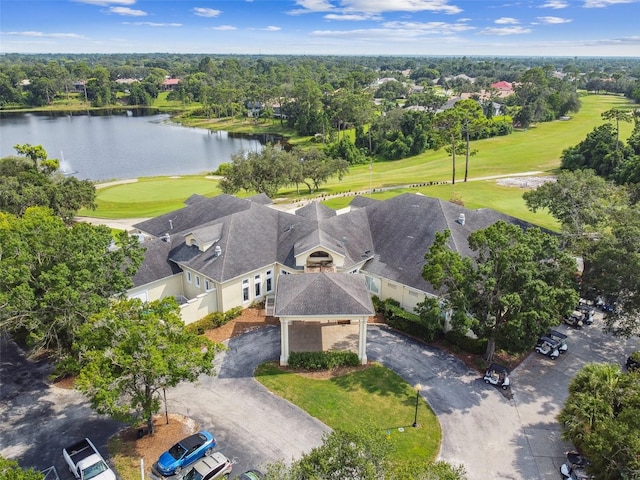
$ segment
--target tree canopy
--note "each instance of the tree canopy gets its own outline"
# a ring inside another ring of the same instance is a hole
[[[487,339],[486,360],[491,361],[496,347],[512,352],[520,352],[530,348],[535,339],[550,327],[558,324],[563,315],[571,311],[577,303],[576,261],[560,249],[558,239],[536,228],[523,229],[515,225],[500,221],[484,229],[473,232],[469,237],[469,246],[475,254],[474,258],[464,257],[449,247],[450,231],[438,232],[432,246],[425,256],[426,263],[423,269],[423,278],[429,282],[438,290],[443,290],[445,307],[452,310],[452,328],[465,333],[470,328],[478,337]]]
[[[569,395],[558,418],[563,428],[562,437],[575,445],[590,461],[587,471],[602,480],[620,480],[640,477],[640,401],[640,373],[635,372],[623,373],[617,364],[588,364],[574,377],[569,386]]]
[[[127,299],[115,303],[93,315],[78,329],[77,348],[82,368],[76,382],[76,387],[88,396],[94,409],[98,412],[132,423],[145,420],[149,434],[154,432],[153,417],[160,409],[159,391],[163,388],[172,387],[183,381],[195,381],[199,374],[212,374],[214,354],[223,346],[211,342],[207,339],[188,332],[180,316],[180,308],[172,296],[161,300],[145,303],[137,299]]]
[[[344,159],[331,157],[318,149],[298,150],[287,151],[274,145],[267,145],[264,149],[258,152],[254,151],[248,152],[242,151],[232,155],[232,162],[221,169],[225,176],[220,183],[220,188],[224,193],[233,194],[242,189],[249,192],[264,193],[270,197],[275,197],[279,189],[287,185],[294,184],[298,186],[305,183],[311,193],[316,190],[331,177],[336,176],[341,179],[348,170],[349,163]]]
[[[316,480],[337,478],[342,479],[377,480],[463,480],[467,477],[463,466],[453,466],[444,462],[407,462],[395,463],[390,461],[391,443],[382,431],[373,430],[366,431],[346,432],[342,430],[336,430],[324,436],[322,444],[288,466],[281,462],[274,463],[267,466],[266,478],[282,480]]]
[[[131,279],[141,263],[143,254],[137,240],[122,232],[114,245],[109,227],[78,223],[68,227],[46,207],[28,207],[22,217],[0,212],[0,328],[14,334],[16,339],[24,342],[37,352],[45,351],[57,358],[65,357],[77,339],[78,327],[94,313],[107,306],[111,297],[121,294],[132,285]]]
[[[4,480],[44,480],[44,475],[40,472],[36,471],[32,468],[26,469],[22,469],[19,465],[17,461],[4,458],[0,455],[0,477]]]
[[[10,156],[0,159],[0,210],[19,216],[23,215],[26,209],[33,206],[43,206],[51,208],[56,215],[63,219],[66,223],[70,223],[80,208],[84,207],[94,209],[96,194],[94,185],[89,180],[79,180],[74,177],[66,177],[58,172],[58,159],[48,159],[46,152],[40,145],[34,146],[26,144],[15,146],[16,150],[25,157]]]

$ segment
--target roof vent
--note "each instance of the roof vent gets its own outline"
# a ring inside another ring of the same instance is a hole
[[[464,213],[460,213],[456,221],[460,224],[463,225],[465,225],[466,218]]]
[[[216,245],[214,249],[214,257],[217,257],[221,255],[222,254],[222,250],[220,246],[218,245]]]
[[[171,239],[169,233],[165,233],[161,238],[162,238],[162,240],[168,243],[171,243]]]

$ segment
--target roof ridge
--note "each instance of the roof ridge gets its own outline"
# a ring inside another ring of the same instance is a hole
[[[446,214],[443,207],[444,207],[444,203],[445,201],[441,199],[436,199],[438,200],[438,204],[445,221],[447,228],[450,232],[452,232],[452,228],[450,224],[450,220],[448,216]],[[453,243],[454,249],[454,251],[458,252],[460,251],[454,235],[450,234],[449,236],[449,240]]]

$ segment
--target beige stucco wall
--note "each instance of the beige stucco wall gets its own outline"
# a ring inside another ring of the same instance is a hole
[[[275,288],[278,271],[277,265],[271,265],[258,269],[219,285],[219,296],[220,302],[219,307],[223,312],[238,306],[247,307],[253,303],[262,301],[268,295],[275,293]],[[248,280],[249,292],[249,299],[244,302],[242,292],[244,280]],[[266,287],[267,271],[271,270],[271,290],[267,291]],[[255,284],[259,281],[260,285],[260,295],[256,296]],[[255,277],[259,275],[259,280]]]
[[[181,317],[185,324],[189,324],[194,322],[213,312],[218,311],[216,291],[213,290],[207,293],[203,293],[194,298],[190,299],[187,303],[181,305]]]
[[[179,296],[184,294],[182,283],[182,274],[177,274],[170,277],[137,287],[128,290],[127,294],[129,298],[140,298],[144,301],[155,301],[170,296]]]
[[[406,311],[414,313],[414,309],[420,302],[424,301],[427,294],[410,288],[398,283],[382,278],[380,281],[380,292],[379,297],[383,300],[391,298],[399,302],[401,307]]]

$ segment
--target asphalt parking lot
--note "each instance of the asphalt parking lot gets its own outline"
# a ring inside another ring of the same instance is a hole
[[[367,349],[370,360],[377,361],[393,369],[410,383],[423,385],[422,396],[433,407],[442,425],[443,435],[440,459],[465,466],[469,479],[505,478],[532,479],[559,479],[558,469],[569,446],[560,440],[560,429],[554,420],[567,396],[567,386],[574,373],[590,361],[623,363],[630,351],[640,349],[639,339],[618,339],[601,333],[601,320],[597,316],[595,324],[577,332],[563,325],[557,328],[568,335],[569,351],[554,361],[533,352],[512,374],[513,389],[505,395],[502,390],[484,384],[479,375],[452,356],[384,328],[369,328]],[[167,391],[169,411],[189,416],[214,433],[218,441],[218,449],[236,461],[233,473],[279,459],[288,461],[319,445],[328,428],[293,405],[269,393],[252,376],[255,365],[279,356],[279,328],[268,326],[228,341],[229,350],[216,357],[216,377],[202,377],[195,384],[184,384]],[[60,452],[66,444],[87,436],[94,440],[101,452],[106,453],[106,440],[123,425],[94,414],[79,393],[50,386],[45,382],[48,366],[28,362],[12,344],[2,341],[0,355],[0,456],[18,459],[22,466],[41,469],[55,464],[63,480],[72,480]]]

